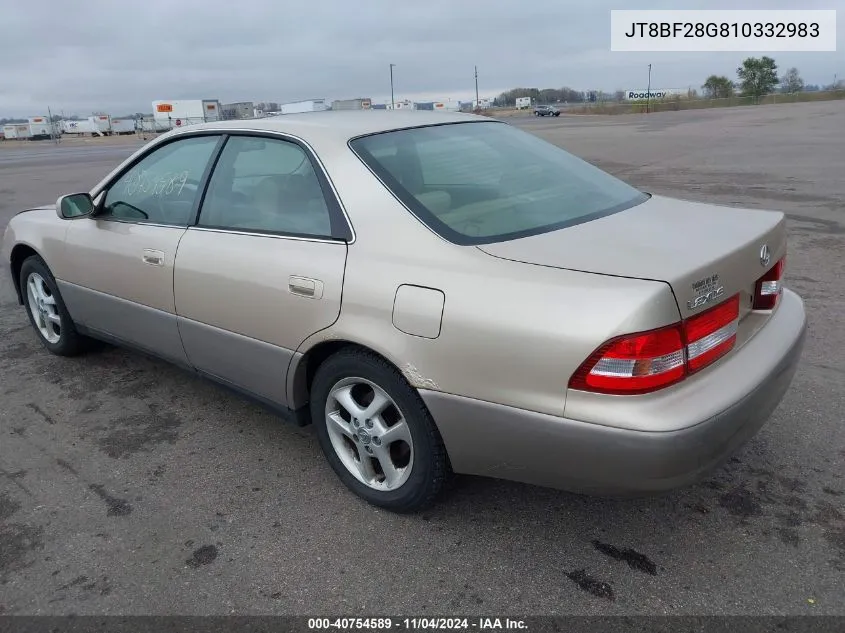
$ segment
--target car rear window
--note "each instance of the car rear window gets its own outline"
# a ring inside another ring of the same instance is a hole
[[[349,145],[391,191],[424,223],[445,239],[461,245],[492,243],[551,231],[599,218],[637,205],[648,199],[647,195],[558,147],[511,126],[500,122],[470,122],[423,127],[379,133],[353,139]]]

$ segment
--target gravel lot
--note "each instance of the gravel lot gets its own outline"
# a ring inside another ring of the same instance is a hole
[[[844,260],[845,238],[845,102],[608,117],[566,117],[515,122],[643,188],[661,194],[734,205],[785,210],[791,234],[787,284],[805,297],[811,327],[801,368],[783,404],[745,450],[703,484],[659,498],[619,501],[588,498],[527,486],[466,476],[435,509],[415,516],[397,516],[374,509],[347,492],[324,462],[311,430],[296,428],[215,386],[155,360],[111,347],[73,361],[51,357],[40,347],[13,295],[8,274],[0,275],[0,614],[456,614],[845,614],[845,395]],[[21,207],[54,200],[60,193],[87,189],[137,146],[113,142],[0,149],[0,230]]]

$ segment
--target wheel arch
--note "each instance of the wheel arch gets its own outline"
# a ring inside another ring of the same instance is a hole
[[[342,349],[357,349],[376,356],[386,362],[408,381],[412,388],[418,388],[396,362],[386,355],[370,346],[346,339],[333,339],[321,341],[304,351],[296,354],[292,360],[288,372],[288,393],[289,407],[295,410],[307,406],[310,401],[310,393],[314,378],[318,369],[322,363]]]
[[[11,252],[10,259],[10,263],[12,274],[13,282],[19,305],[23,305],[23,298],[22,289],[20,283],[20,273],[24,261],[31,256],[37,256],[43,258],[37,250],[30,245],[25,243],[19,243],[14,246]]]

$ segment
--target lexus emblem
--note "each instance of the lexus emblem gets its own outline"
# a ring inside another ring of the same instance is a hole
[[[760,264],[765,267],[769,265],[770,261],[770,254],[769,249],[767,244],[764,244],[760,251]]]

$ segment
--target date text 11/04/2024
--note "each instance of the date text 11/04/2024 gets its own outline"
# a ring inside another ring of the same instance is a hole
[[[308,618],[308,630],[340,630],[344,631],[365,630],[517,630],[525,630],[529,627],[524,620],[511,618],[487,617],[480,617],[468,618],[463,617],[447,618],[442,617],[398,618],[383,617],[371,618]]]
[[[731,37],[756,38],[816,38],[820,36],[820,27],[818,23],[766,22],[723,23],[661,22],[633,22],[625,33],[627,38],[656,38],[660,37],[669,38],[683,37],[688,38],[720,37],[725,38]]]

